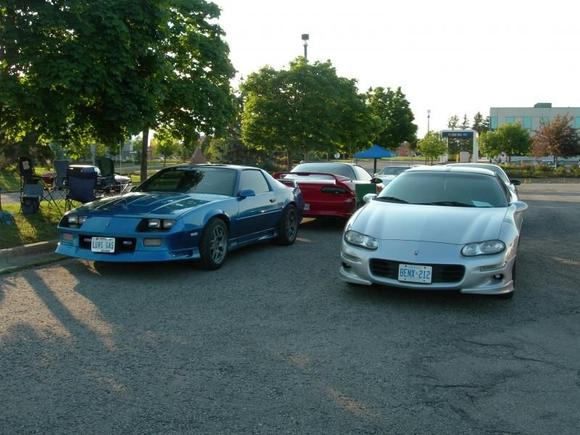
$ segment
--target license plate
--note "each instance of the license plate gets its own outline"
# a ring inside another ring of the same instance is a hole
[[[91,251],[101,253],[115,253],[115,238],[101,237],[92,237],[91,242]]]
[[[304,205],[304,209],[305,211],[309,211],[310,209],[310,204],[306,203]]]
[[[398,280],[401,281],[408,282],[425,283],[430,284],[432,281],[432,267],[430,266],[411,265],[405,264],[400,264],[399,269]]]

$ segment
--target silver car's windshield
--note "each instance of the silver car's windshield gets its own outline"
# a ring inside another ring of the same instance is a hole
[[[496,178],[488,175],[441,172],[405,172],[393,180],[380,194],[376,199],[382,201],[401,203],[464,207],[505,207],[509,204],[506,195]]]

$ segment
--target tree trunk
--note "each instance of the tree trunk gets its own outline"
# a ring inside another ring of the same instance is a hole
[[[141,157],[140,176],[140,181],[143,182],[147,179],[147,164],[148,154],[149,132],[149,128],[145,126],[142,136],[143,136],[142,141]]]

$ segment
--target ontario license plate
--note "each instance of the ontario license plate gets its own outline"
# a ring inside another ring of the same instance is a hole
[[[99,253],[115,253],[115,238],[103,237],[92,237],[91,242],[91,251]]]
[[[399,267],[398,281],[408,282],[425,283],[430,284],[432,281],[432,266],[425,266],[404,264],[400,264]]]
[[[305,211],[309,211],[310,209],[310,204],[306,203],[304,205],[304,209]]]

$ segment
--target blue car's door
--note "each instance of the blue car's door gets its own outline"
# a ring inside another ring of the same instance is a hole
[[[267,232],[276,226],[279,220],[281,211],[281,205],[277,199],[275,193],[270,187],[266,179],[259,170],[249,169],[241,171],[239,186],[239,191],[246,190],[252,190],[256,194],[239,200],[238,226],[241,238],[251,238],[256,237],[263,233]]]

